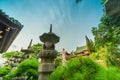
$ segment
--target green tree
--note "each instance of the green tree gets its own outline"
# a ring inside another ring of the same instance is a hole
[[[107,0],[102,0],[101,4],[102,3],[103,5],[106,1]]]
[[[24,76],[27,77],[27,80],[37,80],[38,78],[38,69],[39,61],[37,59],[33,58],[29,59],[28,59],[22,62],[18,65],[16,69],[12,70],[12,71],[4,77],[8,78],[12,78],[11,79],[15,77],[20,77]]]
[[[94,42],[86,36],[85,35],[86,41],[87,48],[91,53],[95,51],[94,44]]]
[[[6,59],[14,57],[16,55],[20,55],[21,53],[17,51],[11,51],[13,52],[8,52],[3,54],[2,57],[4,58],[8,58]]]
[[[101,66],[95,62],[88,58],[76,58],[72,59],[69,61],[68,62],[65,66],[61,66],[56,69],[50,76],[50,79],[48,80],[119,80],[120,78],[120,76],[118,76],[120,73],[120,71],[116,68],[109,68],[105,69]]]
[[[8,67],[4,67],[0,68],[0,77],[2,77],[6,75],[10,72],[11,68],[9,65]]]
[[[102,46],[107,45],[118,47],[120,44],[120,28],[119,24],[118,19],[106,16],[103,16],[101,19],[101,21],[98,27],[97,29],[97,27],[93,27],[92,30],[92,34],[93,32],[96,47],[98,48]]]
[[[97,29],[97,27],[93,27],[92,32],[94,36],[95,46],[96,51],[100,54],[102,54],[98,52],[100,51],[99,50],[102,48],[108,47],[106,49],[107,52],[101,52],[103,53],[105,54],[103,55],[107,55],[103,57],[106,57],[106,62],[108,66],[120,66],[119,60],[120,56],[120,48],[119,50],[120,42],[120,22],[118,22],[118,18],[115,18],[107,16],[103,16],[101,19],[101,21],[98,27]]]
[[[35,52],[32,54],[32,55],[37,58],[38,58],[38,56],[39,52],[43,49],[43,45],[39,43],[35,44],[29,49]]]
[[[30,54],[32,57],[25,60],[23,58],[22,62],[20,61],[16,67],[16,69],[11,67],[10,63],[9,65],[11,68],[9,72],[5,66],[1,68],[0,69],[0,74],[3,78],[5,80],[12,80],[12,78],[17,77],[26,76],[27,78],[27,80],[37,80],[38,74],[38,66],[39,62],[38,61],[38,55],[40,50],[41,52],[42,48],[42,44],[38,43],[39,44],[35,44],[29,49],[31,50],[35,53]],[[18,58],[14,56],[21,56],[21,58],[24,57],[25,52],[24,54],[24,52],[12,51],[13,52],[8,52],[3,54],[2,57],[8,59],[8,61],[13,58],[14,60],[14,58],[16,59]]]

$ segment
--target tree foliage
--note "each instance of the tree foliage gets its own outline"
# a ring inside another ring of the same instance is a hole
[[[91,53],[95,51],[94,42],[86,36],[85,35],[86,41],[87,49],[88,49],[90,53],[91,51]]]
[[[14,55],[18,55],[21,54],[17,51],[11,51],[13,52],[8,52],[3,54],[2,57],[5,58],[10,58],[16,56]]]
[[[81,58],[77,59],[75,59],[77,58],[73,59],[69,61],[68,62],[65,66],[61,66],[56,69],[52,74],[50,77],[50,80],[86,80],[84,79],[89,77],[86,76],[89,76],[92,72],[93,71],[93,73],[96,68],[98,69],[98,66],[92,64],[94,63],[90,61],[92,60],[89,60]],[[93,68],[91,67],[96,66],[94,69],[94,71]],[[86,79],[88,80],[90,79]],[[58,76],[55,76],[56,75]]]
[[[110,16],[103,16],[101,19],[101,21],[99,25],[98,24],[98,29],[97,27],[93,27],[92,30],[92,32],[94,36],[95,45],[96,51],[100,54],[102,54],[98,52],[103,48],[106,48],[107,49],[106,52],[101,52],[105,55],[102,56],[106,57],[106,62],[108,66],[120,66],[119,61],[120,63],[120,48],[119,50],[120,43],[120,22],[118,22],[118,18],[108,17]]]
[[[116,20],[112,18],[107,16],[103,16],[101,19],[101,23],[99,25],[97,29],[97,27],[93,27],[92,30],[92,32],[95,37],[94,36],[96,47],[98,48],[105,45],[116,46],[118,46],[120,43],[120,26],[118,25],[119,21],[117,24],[117,20]]]
[[[107,0],[102,0],[101,4],[102,3],[103,5],[106,1]]]
[[[120,74],[120,71],[116,68],[105,69],[101,66],[95,62],[88,58],[76,58],[74,59],[73,59],[69,61],[68,62],[65,66],[61,66],[56,69],[51,75],[49,80],[119,80],[120,78],[118,75]],[[113,75],[115,76],[112,76]]]
[[[39,52],[43,49],[43,45],[39,43],[35,44],[29,49],[35,52],[32,54],[33,57],[38,58],[38,56]]]
[[[34,44],[30,49],[34,51],[36,55],[37,53],[38,55],[39,51],[41,51],[43,48],[42,44],[38,43],[36,44]]]
[[[27,80],[37,80],[38,78],[38,67],[39,63],[38,59],[32,58],[30,59],[28,59],[20,63],[17,67],[17,68],[10,71],[9,70],[9,74],[8,72],[5,76],[4,74],[4,79],[12,80],[12,79],[16,77],[20,77],[24,76],[27,77]]]
[[[11,68],[9,65],[8,67],[6,67],[0,68],[0,77],[2,77],[6,75],[10,72]]]
[[[5,66],[4,65],[1,69],[0,67],[0,76],[3,77],[3,80],[12,80],[12,78],[19,77],[23,77],[23,76],[27,77],[27,80],[37,80],[38,78],[38,68],[39,62],[37,56],[40,50],[42,50],[42,44],[41,44],[37,43],[39,44],[35,44],[29,49],[31,50],[35,53],[29,54],[30,55],[33,57],[29,57],[26,59],[20,59],[23,61],[18,62],[16,68],[14,66],[13,69],[11,65],[12,64],[7,65],[7,67]],[[16,59],[18,58],[14,56],[21,56],[21,58],[24,58],[25,54],[24,52],[12,51],[13,52],[8,52],[4,54],[3,53],[3,58],[7,58],[9,63],[10,58],[11,59],[17,60]],[[10,67],[12,68],[9,69],[8,70],[8,65]]]

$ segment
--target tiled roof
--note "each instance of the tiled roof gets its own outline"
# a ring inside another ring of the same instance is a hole
[[[76,53],[78,53],[82,52],[82,51],[87,49],[87,46],[80,46],[82,47],[77,47],[76,49]]]
[[[23,25],[18,21],[11,17],[10,17],[3,12],[2,11],[1,9],[0,12],[0,32],[1,30],[0,37],[1,35],[0,40],[0,53],[6,52],[10,46],[11,44],[15,39],[23,27]]]
[[[22,26],[22,24],[17,20],[12,17],[11,17],[4,12],[0,9],[0,14],[4,16],[11,21],[16,24],[20,26]]]

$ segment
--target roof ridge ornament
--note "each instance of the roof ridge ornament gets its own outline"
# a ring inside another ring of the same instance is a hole
[[[50,24],[50,32],[48,33],[52,33],[52,24]]]
[[[28,49],[30,49],[32,44],[33,39],[32,38],[29,44]]]

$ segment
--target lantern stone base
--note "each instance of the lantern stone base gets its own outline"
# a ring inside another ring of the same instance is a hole
[[[55,67],[54,63],[42,63],[42,65],[41,63],[38,71],[39,73],[39,79],[37,80],[42,80],[40,79],[44,80],[48,80],[49,77],[51,72],[55,69]]]

